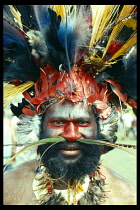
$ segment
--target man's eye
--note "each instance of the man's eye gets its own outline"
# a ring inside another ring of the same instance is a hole
[[[61,125],[64,125],[64,122],[60,121],[54,121],[53,124],[55,125],[59,125],[57,126]]]
[[[87,121],[81,121],[76,123],[79,125],[88,125],[90,123]]]

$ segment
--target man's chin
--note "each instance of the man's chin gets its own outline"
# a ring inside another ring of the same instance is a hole
[[[42,160],[43,164],[48,168],[50,174],[57,178],[64,177],[61,179],[65,180],[70,178],[77,179],[90,174],[95,170],[98,164],[98,162],[100,158],[100,154],[101,146],[97,145],[87,145],[81,143],[74,145],[75,144],[71,144],[71,146],[63,145],[59,144],[58,148],[57,146],[52,147],[43,155]],[[42,149],[42,154],[46,148],[41,147]]]

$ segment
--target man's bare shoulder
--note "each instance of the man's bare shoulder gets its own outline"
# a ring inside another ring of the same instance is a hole
[[[19,205],[16,203],[22,204],[22,201],[24,204],[24,195],[26,195],[26,191],[28,190],[28,195],[29,201],[33,195],[34,196],[33,192],[32,191],[32,183],[35,175],[35,171],[38,166],[38,161],[36,160],[30,160],[32,161],[28,161],[20,165],[13,169],[7,170],[9,171],[4,172],[4,204],[7,205],[12,205],[16,204]],[[28,198],[27,200],[27,206],[28,204]],[[29,202],[31,202],[30,200]]]
[[[10,178],[15,179],[20,178],[24,178],[24,176],[30,173],[32,174],[33,173],[34,175],[35,171],[35,170],[38,165],[38,161],[34,160],[29,161],[25,162],[14,168],[4,172],[4,179],[7,178],[5,179]]]
[[[34,200],[35,196],[32,189],[32,183],[35,176],[35,171],[38,166],[38,161],[34,160],[28,162],[26,162],[20,165],[14,169],[12,169],[6,172],[4,172],[4,205],[34,205],[38,202]],[[106,181],[107,185],[105,185],[106,195],[107,196],[106,201],[101,204],[103,205],[136,205],[136,190],[134,186],[126,180],[112,170],[106,167],[102,166],[101,167],[101,173],[106,177]]]
[[[106,183],[105,187],[107,192],[106,191],[106,196],[109,198],[106,198],[106,202],[103,204],[108,205],[136,205],[136,187],[121,176],[112,170],[112,169],[103,166],[101,167],[101,171],[106,177]]]

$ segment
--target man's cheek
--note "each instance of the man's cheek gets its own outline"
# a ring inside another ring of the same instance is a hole
[[[91,138],[92,139],[96,137],[97,135],[97,129],[92,127],[89,127],[85,128],[80,128],[79,131],[85,138],[89,138],[90,139]]]
[[[46,128],[45,133],[46,133],[46,137],[47,137],[50,138],[48,137],[52,138],[58,136],[60,136],[63,131],[60,129],[58,129]]]

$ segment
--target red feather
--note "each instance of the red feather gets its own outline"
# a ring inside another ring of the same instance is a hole
[[[108,60],[124,45],[124,44],[125,43],[119,40],[113,40],[110,45],[103,59],[102,58],[103,62],[109,61]]]
[[[26,105],[25,108],[24,106],[22,110],[23,114],[27,115],[31,115],[31,116],[36,114],[36,111],[31,110],[29,106],[31,105]]]
[[[27,91],[26,91],[22,93],[25,99],[27,99],[27,101],[31,101],[32,99],[28,93]]]
[[[127,103],[132,107],[136,109],[137,109],[137,103],[132,99],[128,99]]]
[[[109,79],[104,80],[108,82],[109,82],[112,90],[120,99],[122,102],[126,102],[127,100],[127,95],[122,93],[121,92],[121,88],[119,84],[116,84],[116,81],[113,81]]]
[[[98,96],[98,92],[95,92],[95,93],[87,98],[87,102],[89,103],[93,103],[97,100]]]

